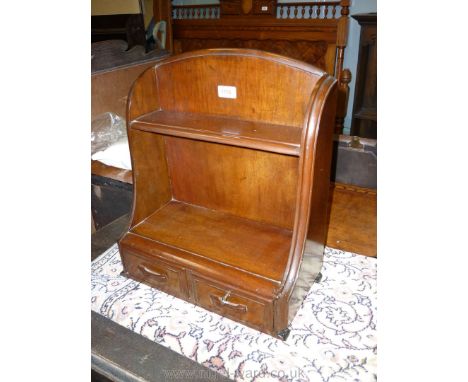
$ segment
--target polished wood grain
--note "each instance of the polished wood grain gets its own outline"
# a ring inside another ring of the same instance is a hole
[[[127,106],[127,132],[132,161],[134,194],[134,199],[132,215],[132,226],[143,220],[171,199],[170,182],[165,154],[164,140],[162,136],[129,128],[129,121],[141,115],[159,108],[159,95],[156,88],[156,79],[154,71],[152,67],[141,74],[130,90]],[[151,158],[148,158],[148,153],[152,153]]]
[[[305,113],[310,99],[310,95],[321,73],[318,69],[310,69],[314,75],[297,68],[306,67],[299,62],[282,57],[277,60],[272,60],[266,55],[258,53],[254,56],[247,53],[231,54],[231,50],[218,50],[224,54],[217,54],[217,50],[207,51],[201,60],[196,53],[178,55],[161,62],[155,68],[159,88],[164,90],[164,97],[160,97],[160,110],[228,117],[262,123],[302,127]],[[237,95],[235,99],[222,98],[218,96],[218,85],[237,87]],[[188,81],[190,86],[180,86]]]
[[[219,116],[158,110],[143,116],[132,121],[132,128],[145,131],[167,135],[187,138],[204,141],[221,143],[229,145],[252,148],[279,153],[298,156],[300,147],[301,135],[301,130],[295,126],[286,126]]]
[[[207,257],[165,244],[131,232],[127,232],[119,242],[119,247],[122,251],[121,255],[124,257],[126,253],[152,256],[156,263],[162,262],[170,264],[175,264],[185,270],[185,274],[189,282],[189,287],[188,296],[183,297],[186,300],[195,303],[193,285],[190,281],[194,276],[203,277],[221,285],[230,290],[256,300],[264,302],[271,302],[275,297],[278,286],[278,282],[246,271],[245,269],[226,265]]]
[[[144,132],[135,131],[131,131],[129,138],[130,149],[132,153],[133,183],[134,190],[133,199],[132,224],[136,224],[148,217],[156,210],[171,200],[171,196],[170,182],[165,153],[164,138],[158,135]],[[148,152],[152,153],[151,160],[148,160]]]
[[[234,33],[229,29],[218,32],[226,38],[214,38],[212,33],[206,32],[202,34],[202,31],[196,29],[201,38],[195,39],[189,35],[183,38],[178,38],[175,43],[175,47],[178,52],[186,52],[200,49],[215,48],[233,48],[256,49],[284,55],[296,59],[313,64],[322,69],[327,69],[333,72],[335,63],[336,47],[334,43],[334,37],[330,37],[325,34],[319,37],[314,35],[313,38],[318,38],[322,37],[324,39],[309,41],[305,36],[298,36],[298,39],[293,39],[293,36],[287,36],[292,39],[280,39],[280,38],[264,40],[248,34],[246,38],[241,38],[244,34],[231,38],[228,36]],[[189,26],[194,29],[198,26],[194,24]],[[270,26],[264,26],[266,30]]]
[[[194,285],[195,299],[199,305],[205,308],[227,317],[246,324],[260,330],[265,327],[272,327],[271,304],[266,304],[260,301],[251,299],[247,297],[232,292],[223,285],[215,283],[211,280],[208,280],[195,276],[191,279]]]
[[[289,306],[298,278],[306,278],[303,272],[310,272],[310,269],[302,268],[305,241],[308,237],[312,243],[309,253],[315,257],[323,255],[325,241],[327,204],[328,197],[331,162],[333,131],[332,127],[336,110],[336,80],[326,75],[320,81],[312,97],[308,112],[310,116],[304,129],[304,141],[308,142],[302,146],[296,205],[295,226],[292,246],[287,268],[278,299],[275,303],[279,306],[275,310],[275,327],[278,332],[283,328],[287,327],[289,320]],[[328,126],[322,130],[320,126]]]
[[[165,59],[143,73],[136,81],[129,96],[127,116],[129,142],[133,168],[134,200],[132,220],[128,231],[119,242],[125,270],[129,276],[141,280],[146,277],[149,285],[156,286],[159,282],[167,292],[278,337],[289,324],[290,302],[298,276],[312,284],[313,278],[301,276],[312,271],[301,266],[306,240],[309,232],[315,245],[310,248],[310,256],[323,257],[333,130],[337,93],[337,81],[320,69],[286,57],[252,50],[217,49],[185,53]],[[218,96],[218,85],[236,86],[236,98],[225,98]]]
[[[377,257],[377,191],[374,189],[368,189],[350,185],[336,183],[331,185],[328,202],[329,220],[327,224],[327,240],[326,245],[330,247],[352,252],[366,256]],[[132,183],[132,178],[131,171],[116,168],[104,165],[96,161],[92,161],[93,173],[102,176],[127,183]]]
[[[368,189],[350,185],[334,184],[331,192],[329,201],[331,210],[327,240],[327,246],[368,256],[377,257],[377,192],[373,189]]]
[[[331,185],[328,203],[329,221],[327,224],[327,240],[326,245],[330,247],[352,252],[366,256],[377,257],[377,194],[376,190],[363,188],[351,185],[340,184],[338,183]],[[96,161],[92,161],[93,174],[132,184],[132,179],[131,171],[120,169],[105,165]]]
[[[281,280],[291,244],[292,231],[261,223],[212,210],[176,201],[172,201],[131,230],[134,233],[170,246],[206,257],[214,261],[234,267],[241,265],[243,270],[276,281]],[[265,267],[266,262],[269,266]]]
[[[344,52],[347,45],[350,0],[324,2],[320,1],[309,1],[298,3],[286,3],[278,4],[274,1],[253,0],[253,4],[247,4],[245,0],[222,0],[220,5],[195,5],[173,6],[172,28],[174,41],[174,52],[179,53],[210,48],[237,48],[262,50],[283,55],[307,62],[324,70],[338,79],[338,98],[335,133],[341,134],[347,108],[351,72],[343,67],[344,61]],[[258,10],[267,5],[267,10],[263,12]],[[280,8],[277,16],[276,7]]]
[[[156,259],[149,255],[126,250],[122,256],[122,261],[124,268],[134,279],[166,292],[170,293],[182,299],[187,298],[188,294],[188,289],[187,282],[183,268],[173,264]]]
[[[292,230],[294,223],[298,169],[298,158],[282,155],[277,155],[259,150],[244,149],[218,144],[167,137],[166,141],[167,159],[171,175],[172,192],[175,199],[189,203],[274,225]]]

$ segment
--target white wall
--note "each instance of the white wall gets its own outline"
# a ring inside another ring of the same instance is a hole
[[[347,114],[344,123],[344,134],[349,134],[351,124],[354,96],[355,85],[357,65],[359,47],[360,27],[357,21],[350,17],[348,43],[345,50],[344,61],[344,68],[350,69],[352,76],[352,80],[350,84],[350,90]],[[364,13],[377,12],[377,0],[352,0],[350,10],[350,15]]]

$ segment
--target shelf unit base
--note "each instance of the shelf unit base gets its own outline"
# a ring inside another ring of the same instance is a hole
[[[130,232],[155,241],[172,248],[206,258],[228,267],[241,269],[256,276],[278,283],[282,280],[291,244],[292,232],[285,229],[197,206],[173,200],[134,227]],[[223,252],[219,251],[220,247],[224,248]]]

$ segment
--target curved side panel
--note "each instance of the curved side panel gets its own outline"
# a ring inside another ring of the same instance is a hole
[[[336,79],[325,74],[317,85],[316,92],[311,98],[309,112],[307,116],[303,135],[299,182],[295,226],[288,267],[283,282],[283,287],[276,302],[274,327],[277,332],[286,328],[295,311],[300,305],[302,296],[310,287],[317,271],[321,264],[326,235],[326,224],[327,202],[329,186],[333,131],[336,108]],[[303,264],[306,239],[313,232],[313,244],[307,248],[307,261]]]
[[[132,214],[130,228],[138,224],[152,213],[171,200],[171,192],[169,176],[166,158],[164,137],[159,135],[132,129],[129,122],[142,115],[160,108],[156,74],[154,66],[143,72],[135,82],[130,91],[127,106],[127,131],[132,162],[134,192]]]

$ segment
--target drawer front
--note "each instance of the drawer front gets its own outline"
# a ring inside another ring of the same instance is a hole
[[[228,288],[214,284],[209,281],[194,277],[193,280],[196,304],[216,313],[255,328],[268,331],[271,327],[272,321],[265,304],[240,295],[235,292],[231,292]]]
[[[123,249],[121,255],[125,270],[129,277],[172,295],[184,299],[188,299],[188,292],[185,273],[183,269],[174,266],[164,262],[156,258],[144,255],[132,253],[127,250]]]

